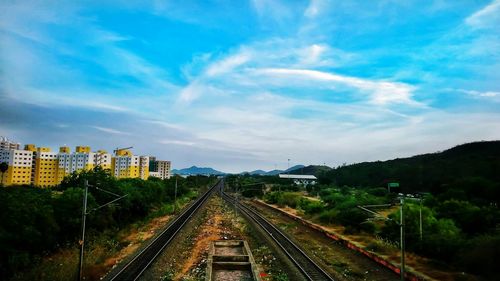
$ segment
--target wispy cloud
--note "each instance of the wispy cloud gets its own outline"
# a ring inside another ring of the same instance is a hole
[[[130,135],[130,133],[126,132],[125,132],[111,128],[102,127],[98,126],[90,126],[93,128],[99,131],[106,133],[120,135]]]
[[[474,13],[465,19],[465,22],[469,25],[477,28],[492,27],[498,28],[498,26],[500,23],[500,0],[493,0],[487,5],[478,11]]]
[[[324,0],[310,0],[309,6],[307,8],[304,12],[304,16],[308,17],[309,18],[313,18],[317,16],[321,13],[324,5],[325,5]]]
[[[228,57],[216,62],[209,66],[207,70],[206,71],[206,75],[209,76],[213,76],[225,74],[230,71],[231,71],[236,67],[242,65],[247,62],[251,59],[250,54],[249,54],[243,50],[243,51],[240,52],[234,55]]]
[[[494,102],[500,102],[500,92],[490,91],[485,91],[483,92],[475,90],[456,89],[456,91],[464,93],[470,96],[478,99],[482,99]]]
[[[256,72],[264,75],[291,76],[293,80],[295,78],[320,81],[328,81],[340,83],[365,91],[368,91],[371,96],[371,102],[375,104],[382,105],[393,103],[403,103],[413,105],[418,105],[420,104],[412,99],[412,92],[415,87],[402,83],[398,83],[382,81],[375,81],[353,77],[313,70],[301,69],[292,69],[271,68],[267,69],[256,70]]]
[[[137,94],[147,94],[170,93],[176,90],[177,86],[169,81],[167,73],[130,50],[122,47],[120,43],[134,39],[103,28],[97,25],[94,19],[80,15],[78,5],[64,5],[60,8],[65,12],[57,13],[48,6],[39,6],[33,2],[29,4],[3,4],[8,16],[1,28],[5,32],[1,33],[2,49],[0,57],[5,67],[1,78],[2,82],[3,92],[14,98],[42,104],[49,102],[62,105],[91,107],[109,110],[128,110],[141,111],[137,103],[129,109],[128,102],[120,103],[116,97],[133,96]],[[71,38],[79,38],[82,44],[70,44],[67,39],[67,34],[72,34]],[[87,100],[88,95],[95,95],[94,100]],[[27,44],[26,39],[32,41]]]
[[[181,145],[186,146],[192,146],[196,145],[196,143],[191,141],[172,140],[162,140],[157,142],[160,142],[158,143],[165,144]]]
[[[44,142],[48,145],[81,142],[97,147],[135,146],[136,153],[153,155],[172,160],[176,167],[199,164],[236,172],[285,164],[290,157],[297,163],[326,163],[332,165],[405,156],[442,149],[465,141],[500,138],[500,116],[498,111],[500,62],[498,30],[499,1],[435,2],[425,7],[416,1],[303,1],[253,0],[246,3],[152,1],[148,2],[119,0],[105,3],[30,1],[0,3],[0,60],[2,64],[0,75],[0,131],[20,141]]]

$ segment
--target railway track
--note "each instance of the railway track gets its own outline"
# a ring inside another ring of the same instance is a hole
[[[295,243],[288,238],[285,234],[257,212],[241,203],[225,193],[221,192],[222,198],[234,205],[245,215],[251,219],[261,227],[275,242],[284,252],[290,260],[291,260],[304,276],[308,280],[316,281],[327,280],[334,280],[317,264]]]
[[[115,272],[112,271],[104,280],[112,281],[131,280],[137,280],[148,267],[153,263],[156,258],[162,251],[172,240],[176,235],[214,191],[220,189],[223,184],[223,180],[220,180],[204,194],[186,209],[173,221],[169,225],[165,230],[161,233],[147,246],[142,250],[131,260]]]

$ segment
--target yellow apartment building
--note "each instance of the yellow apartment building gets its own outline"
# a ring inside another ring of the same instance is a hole
[[[18,185],[31,184],[32,182],[33,151],[26,150],[12,149],[7,150],[0,150],[0,163],[4,162],[8,164],[8,169],[1,176],[1,181],[3,185]]]
[[[135,156],[128,150],[118,150],[112,160],[112,167],[113,175],[117,178],[138,178],[147,179],[149,176],[149,157],[145,156]]]
[[[38,147],[34,153],[34,160],[35,164],[34,169],[34,177],[33,184],[37,186],[43,187],[47,187],[54,186],[59,184],[58,179],[58,154],[55,152],[51,152],[50,148],[44,147]]]
[[[60,147],[58,153],[52,151],[46,147],[37,147],[32,144],[25,145],[24,150],[13,149],[5,144],[0,150],[0,163],[4,162],[8,164],[8,168],[6,172],[2,174],[0,181],[3,185],[16,185],[31,184],[42,187],[48,187],[57,185],[61,183],[64,177],[74,172],[93,169],[96,166],[100,166],[105,169],[109,169],[116,178],[136,178],[147,179],[149,176],[149,157],[145,156],[135,156],[128,150],[118,150],[115,157],[103,150],[99,150],[96,152],[91,152],[90,146],[77,146],[75,152],[71,153],[71,149],[66,146]]]

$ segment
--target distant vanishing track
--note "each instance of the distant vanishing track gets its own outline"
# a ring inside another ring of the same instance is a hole
[[[235,199],[222,191],[221,195],[225,200],[236,205],[238,209],[248,217],[255,221],[276,243],[301,272],[307,280],[317,281],[328,280],[334,280],[302,250],[298,245],[293,242],[281,231],[256,211],[242,204],[238,200],[235,204]]]
[[[104,279],[110,281],[133,280],[137,280],[142,274],[153,262],[162,251],[196,212],[199,208],[207,199],[211,195],[214,190],[220,189],[223,184],[223,180],[219,180],[217,183],[178,216],[175,220],[170,223],[168,227],[130,261],[126,264],[117,272],[112,272]]]

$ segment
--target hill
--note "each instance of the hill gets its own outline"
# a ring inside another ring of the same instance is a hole
[[[256,171],[247,172],[243,172],[240,174],[245,174],[247,173],[251,175],[265,175],[266,173],[266,171],[262,170],[254,170]]]
[[[388,182],[399,182],[401,186],[401,191],[407,192],[426,191],[431,191],[436,193],[447,192],[450,188],[467,186],[474,189],[469,192],[483,193],[484,197],[491,192],[497,192],[500,188],[500,141],[484,141],[460,145],[445,151],[386,161],[368,162],[343,166],[321,174],[319,180],[323,183],[333,183],[339,186],[386,186]]]
[[[199,167],[193,166],[189,168],[179,169],[181,170],[174,169],[172,170],[172,174],[186,175],[224,175],[225,173],[214,169],[209,167]]]
[[[267,171],[265,175],[272,176],[277,175],[284,172],[283,170],[279,170],[275,169],[276,170],[272,170],[268,172]]]
[[[286,170],[276,170],[278,169],[272,170],[267,172],[263,170],[257,170],[249,172],[243,172],[239,174],[242,174],[258,175],[265,176],[272,176],[277,175],[281,173],[288,173],[292,171],[300,169],[306,167],[303,165],[296,165]]]
[[[301,169],[305,167],[305,165],[296,165],[294,166],[293,166],[285,170],[284,173],[291,173],[293,171]]]
[[[322,173],[328,172],[328,171],[332,170],[330,167],[322,165],[311,165],[307,166],[296,169],[289,171],[290,174],[296,174],[313,175],[317,176]]]

